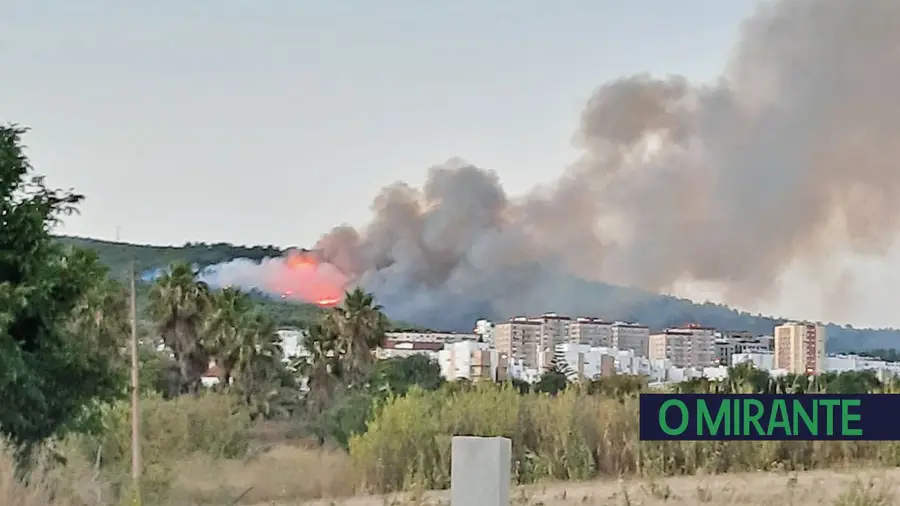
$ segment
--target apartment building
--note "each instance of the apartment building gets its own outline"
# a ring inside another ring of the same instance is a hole
[[[771,353],[774,349],[774,338],[771,336],[755,336],[748,332],[744,331],[736,332],[723,332],[721,336],[717,338],[715,342],[716,354],[715,358],[720,365],[733,366],[733,356],[741,354],[760,354]]]
[[[556,344],[570,342],[570,330],[572,318],[554,313],[546,313],[536,317],[515,317],[506,322],[496,324],[493,331],[494,343],[497,350],[508,355],[511,359],[520,360],[528,367],[543,369],[548,366]]]
[[[805,322],[790,322],[774,328],[774,367],[795,374],[819,374],[825,370],[826,364],[825,346],[826,342],[826,331],[824,326],[818,324]]]
[[[493,343],[493,334],[494,324],[490,321],[485,319],[481,319],[476,321],[474,332],[474,334],[478,336],[480,341],[487,343]]]
[[[612,323],[598,318],[577,317],[569,322],[568,335],[567,343],[588,345],[593,347],[602,346],[611,346],[611,331]]]
[[[505,381],[508,377],[508,360],[507,356],[491,348],[489,344],[470,341],[462,341],[448,344],[438,354],[438,361],[440,365],[442,375],[450,381],[458,379],[468,379],[472,381]]]
[[[669,360],[674,367],[686,368],[691,367],[711,367],[715,365],[715,330],[711,328],[697,325],[689,325],[684,327],[667,329],[661,333],[649,336],[649,359],[654,360]]]
[[[432,332],[430,331],[402,331],[400,332],[389,332],[384,336],[388,340],[392,340],[400,342],[430,342],[449,343],[469,340],[474,341],[478,340],[480,334],[472,333]]]
[[[545,370],[550,365],[555,349],[556,345],[564,343],[570,342],[570,330],[572,326],[573,319],[568,316],[563,316],[556,313],[546,313],[540,316],[528,318],[531,320],[540,323],[540,329],[537,344],[537,359],[534,366],[541,370]]]
[[[377,359],[400,358],[405,358],[414,355],[422,354],[434,359],[438,357],[438,352],[444,348],[445,344],[440,342],[424,341],[402,341],[394,339],[387,339],[382,344],[374,353]]]
[[[649,350],[650,332],[648,327],[637,323],[621,322],[615,322],[610,327],[610,346],[622,350],[633,350],[637,356],[644,357],[649,357]]]
[[[534,321],[526,317],[516,317],[504,322],[498,323],[494,326],[493,333],[494,345],[498,352],[506,355],[512,360],[518,361],[529,367],[537,367],[538,357],[538,343],[540,339],[542,325],[540,321]]]

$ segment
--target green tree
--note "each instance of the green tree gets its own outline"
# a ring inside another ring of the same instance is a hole
[[[247,335],[250,331],[248,314],[254,309],[254,305],[248,294],[237,289],[229,287],[210,295],[210,312],[204,323],[203,338],[204,346],[215,361],[221,372],[220,380],[222,385],[230,385],[233,372],[237,367],[247,367],[240,362],[249,358],[253,352],[245,347],[254,344]]]
[[[541,375],[540,379],[534,384],[533,391],[555,395],[567,388],[569,381],[564,373],[555,369],[551,369]]]
[[[149,311],[166,346],[172,351],[179,366],[182,384],[180,389],[182,393],[199,391],[202,375],[209,367],[209,356],[202,343],[202,331],[208,316],[209,300],[209,287],[203,282],[198,280],[195,272],[188,263],[179,262],[172,265],[152,286],[149,296]]]
[[[743,393],[748,394],[767,393],[771,390],[772,380],[770,376],[766,371],[759,369],[748,363],[742,363],[729,368],[725,387],[726,391],[730,393]]]
[[[349,386],[355,385],[370,374],[375,360],[373,351],[383,343],[389,323],[380,305],[376,304],[373,295],[363,291],[360,287],[346,293],[342,304],[331,309],[325,316],[323,324],[329,334],[337,341],[336,350],[341,363],[341,372],[344,382]]]
[[[234,366],[234,388],[251,409],[251,414],[267,417],[286,414],[290,409],[290,400],[293,385],[289,383],[284,363],[284,353],[277,336],[276,328],[272,320],[264,313],[254,310],[244,315],[237,333],[237,339],[233,344],[230,352]]]
[[[846,371],[838,373],[832,372],[827,372],[816,376],[814,381],[815,387],[815,391],[840,394],[860,394],[876,392],[882,390],[883,385],[874,371],[867,370],[865,371]]]
[[[673,388],[676,393],[695,394],[725,393],[725,388],[722,382],[715,381],[704,377],[699,378],[694,378],[680,382],[674,385]]]
[[[425,390],[437,390],[443,385],[445,381],[441,374],[440,366],[436,361],[425,355],[415,354],[407,357],[396,357],[379,361],[376,365],[372,380],[372,385],[376,390],[387,394],[401,396],[405,395],[411,387],[418,386]]]
[[[15,126],[2,126],[0,130],[0,397],[4,401],[0,413],[0,430],[23,450],[33,444],[73,429],[96,403],[115,399],[125,393],[125,378],[121,351],[127,334],[120,334],[114,290],[96,283],[107,278],[107,272],[92,252],[64,248],[51,238],[49,231],[63,217],[76,211],[81,195],[47,188],[42,177],[36,176],[23,150],[21,139],[26,130]]]
[[[565,359],[565,355],[561,350],[555,349],[554,350],[549,362],[546,367],[546,372],[550,372],[561,375],[566,378],[568,382],[576,382],[580,379],[579,374]]]
[[[648,381],[646,377],[634,375],[612,375],[614,376],[596,378],[588,383],[587,388],[588,393],[594,395],[598,394],[622,400],[626,398],[637,394],[647,386]]]
[[[324,325],[322,321],[309,324],[303,339],[303,345],[306,355],[298,357],[292,366],[299,376],[305,380],[308,390],[306,405],[313,417],[321,413],[333,398],[342,378],[342,368],[338,336],[331,326]]]

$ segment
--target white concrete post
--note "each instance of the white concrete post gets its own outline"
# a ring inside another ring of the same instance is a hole
[[[454,436],[452,440],[451,471],[451,497],[450,506],[509,506],[511,471],[511,440],[503,437],[484,437]]]

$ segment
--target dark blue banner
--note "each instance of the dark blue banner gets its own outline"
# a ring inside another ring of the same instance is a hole
[[[868,394],[864,395],[844,394],[759,395],[681,394],[640,394],[640,439],[649,441],[678,440],[864,440],[873,441],[900,440],[900,395],[888,394]]]

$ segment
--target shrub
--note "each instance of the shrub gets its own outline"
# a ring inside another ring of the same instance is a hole
[[[449,485],[451,436],[456,435],[501,436],[511,438],[513,448],[513,475],[516,482],[527,483],[545,479],[564,480],[582,480],[602,476],[666,476],[686,474],[779,469],[801,470],[845,465],[851,462],[892,466],[900,465],[900,443],[890,442],[816,441],[685,441],[663,442],[638,441],[639,423],[637,399],[589,395],[571,388],[555,396],[544,394],[521,395],[511,386],[477,384],[469,388],[447,388],[432,393],[415,390],[405,397],[388,399],[369,424],[367,433],[350,438],[350,452],[360,477],[373,491],[388,492],[418,487],[444,488]]]
[[[208,393],[197,397],[185,396],[167,401],[156,395],[141,399],[141,412],[142,496],[152,499],[165,496],[176,477],[179,464],[199,455],[214,459],[233,458],[245,454],[248,444],[249,418],[235,399],[225,394]],[[102,417],[104,429],[100,435],[74,437],[69,440],[67,446],[78,450],[82,457],[99,458],[100,468],[108,479],[118,486],[118,491],[121,495],[130,483],[131,455],[131,428],[130,403],[122,402],[109,407]]]

